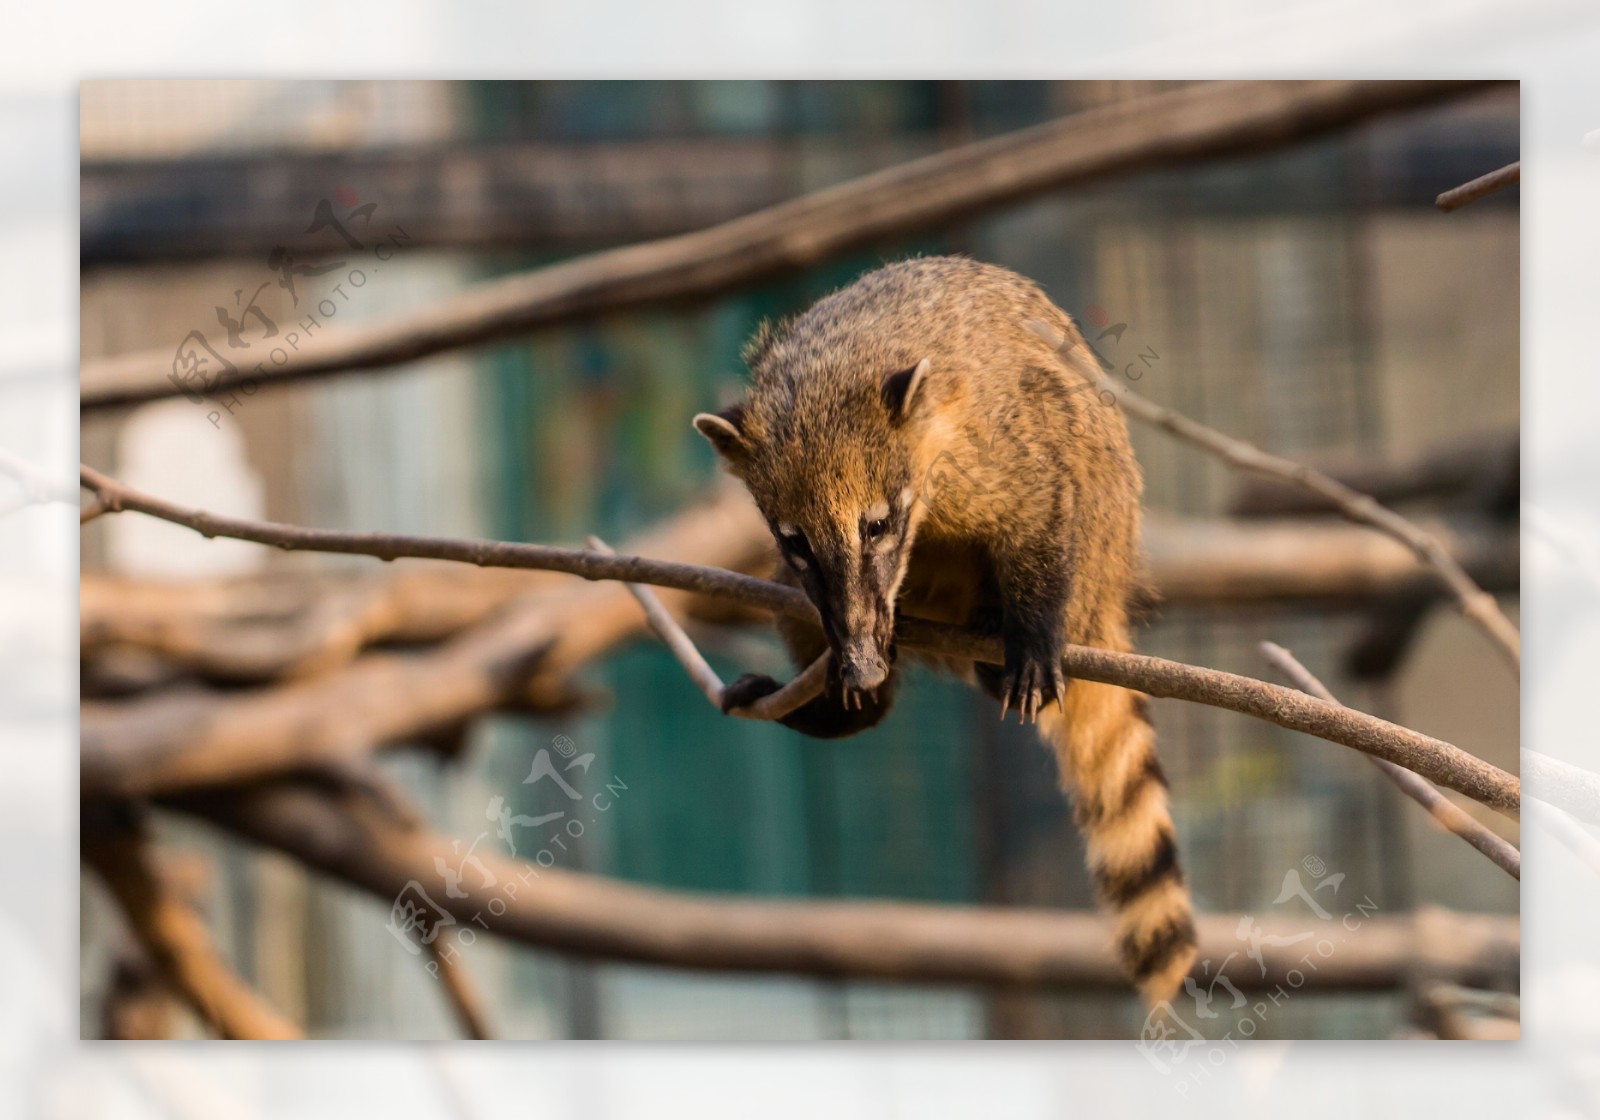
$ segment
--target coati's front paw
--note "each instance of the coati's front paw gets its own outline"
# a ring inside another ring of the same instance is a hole
[[[771,677],[760,674],[747,673],[741,676],[723,689],[720,706],[723,713],[728,714],[735,709],[746,707],[755,702],[778,691],[783,686]]]
[[[1040,710],[1053,703],[1059,704],[1065,692],[1066,684],[1060,661],[1060,641],[1019,644],[1007,643],[1005,665],[998,683],[1002,721],[1011,708],[1016,708],[1022,723],[1036,722]]]

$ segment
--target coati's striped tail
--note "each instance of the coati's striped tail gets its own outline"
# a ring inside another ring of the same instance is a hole
[[[1117,951],[1124,966],[1149,1005],[1173,997],[1194,962],[1196,941],[1190,899],[1177,859],[1174,830],[1168,806],[1166,780],[1154,751],[1155,739],[1143,693],[1077,679],[1068,683],[1063,710],[1051,707],[1039,715],[1040,733],[1057,755],[1063,780],[1074,795],[1077,822],[1086,842],[1089,869],[1101,902],[1114,914]]]

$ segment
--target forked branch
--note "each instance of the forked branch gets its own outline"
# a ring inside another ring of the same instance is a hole
[[[1487,828],[1441,794],[1430,783],[1408,770],[1382,759],[1367,757],[1407,796],[1422,806],[1442,828],[1458,836],[1516,879],[1520,880],[1520,852],[1516,847]],[[1271,642],[1262,642],[1260,647],[1266,659],[1288,677],[1297,687],[1330,703],[1339,703],[1332,693],[1286,649]]]

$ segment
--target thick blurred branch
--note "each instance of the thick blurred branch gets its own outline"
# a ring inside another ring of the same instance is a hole
[[[131,929],[170,984],[220,1036],[231,1039],[286,1039],[303,1037],[299,1029],[262,1000],[223,963],[199,915],[162,879],[146,824],[118,807],[106,812],[86,811],[81,842],[82,858],[97,871],[119,903]]]
[[[1378,459],[1368,455],[1349,455],[1310,462],[1310,466],[1350,488],[1389,506],[1420,501],[1446,502],[1496,517],[1516,517],[1520,500],[1520,432],[1480,433],[1432,446],[1401,460]],[[1267,517],[1340,512],[1336,503],[1296,482],[1272,476],[1247,475],[1240,478],[1227,512],[1236,517]]]
[[[929,983],[961,983],[1126,990],[1099,914],[888,902],[788,902],[669,891],[516,861],[488,851],[480,856],[489,877],[474,874],[456,886],[463,898],[435,888],[428,896],[460,923],[485,923],[495,934],[525,944],[595,957],[698,969],[769,972]],[[1269,918],[1255,921],[1262,933],[1262,967],[1239,950],[1240,914],[1200,917],[1200,958],[1220,962],[1233,955],[1224,973],[1241,989],[1273,989],[1299,968],[1303,986],[1340,990],[1397,988],[1419,974],[1471,983],[1491,983],[1517,974],[1517,919],[1425,911],[1406,919],[1359,913],[1353,900],[1351,926],[1305,918]],[[165,802],[392,902],[412,885],[438,884],[435,856],[452,867],[459,857],[448,838],[423,829],[403,827],[365,801],[301,784],[273,781],[248,790],[228,790],[169,799]],[[1317,955],[1316,937],[1335,941],[1333,953]],[[1316,969],[1302,962],[1311,953]]]
[[[1475,820],[1418,775],[1384,760],[1367,756],[1403,793],[1422,806],[1441,827],[1462,839],[1516,879],[1520,880],[1520,853],[1517,848]],[[1287,650],[1271,642],[1262,642],[1261,648],[1267,660],[1301,689],[1331,703],[1339,703],[1332,693]]]
[[[1406,545],[1361,526],[1305,519],[1236,522],[1223,519],[1178,519],[1151,514],[1144,529],[1145,575],[1159,605],[1293,603],[1298,606],[1350,606],[1401,596],[1430,600],[1448,594],[1429,567]],[[1482,587],[1513,593],[1520,587],[1520,541],[1516,530],[1478,517],[1455,517],[1420,522]]]
[[[223,695],[155,695],[124,703],[87,702],[82,705],[80,781],[83,792],[104,791],[129,795],[227,781],[359,758],[374,747],[439,731],[485,711],[513,704],[566,678],[576,668],[643,628],[637,607],[625,589],[613,583],[574,586],[569,583],[556,591],[527,593],[495,612],[494,616],[423,655],[371,654],[341,672],[268,689]],[[688,510],[631,542],[634,546],[712,564],[749,564],[752,544],[726,502]]]
[[[391,322],[321,334],[304,341],[285,364],[247,373],[265,384],[392,365],[574,319],[662,300],[702,297],[810,264],[846,249],[932,225],[1048,189],[1114,174],[1284,146],[1394,110],[1420,106],[1488,86],[1485,81],[1213,81],[1102,107],[874,173],[701,231],[584,256],[518,276],[487,283],[428,309],[413,310]],[[163,349],[86,362],[81,367],[81,408],[90,411],[178,395],[171,378],[173,351]]]

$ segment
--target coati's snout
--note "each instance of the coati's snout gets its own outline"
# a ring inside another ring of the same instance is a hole
[[[870,553],[857,558],[847,554],[823,558],[800,540],[800,534],[779,532],[778,548],[800,577],[800,584],[822,618],[822,630],[838,668],[838,679],[847,690],[872,691],[890,675],[894,638],[894,593],[898,588],[893,567],[886,572]],[[894,557],[885,557],[886,562],[893,563]]]
[[[888,676],[889,664],[886,658],[875,649],[858,644],[841,657],[841,682],[846,688],[858,691],[870,691],[879,687]]]
[[[886,500],[844,523],[830,522],[806,526],[786,521],[774,522],[773,530],[780,553],[817,610],[841,683],[848,690],[869,691],[878,688],[888,676],[893,658],[894,602],[901,579],[904,538],[903,517]]]

